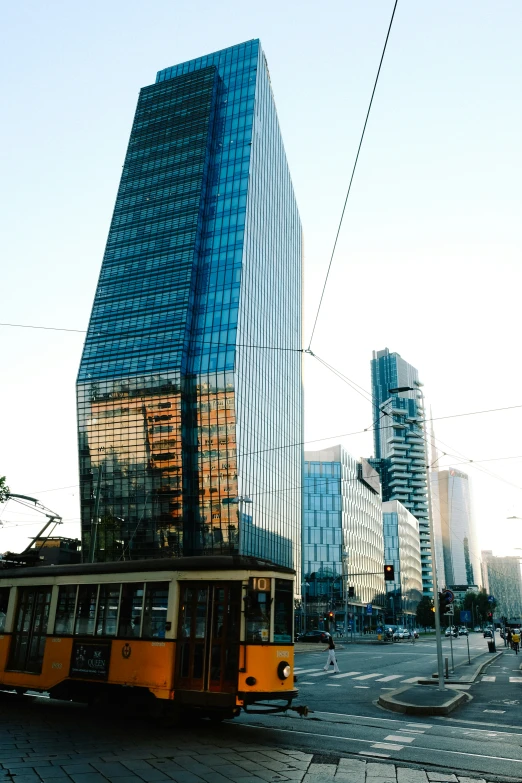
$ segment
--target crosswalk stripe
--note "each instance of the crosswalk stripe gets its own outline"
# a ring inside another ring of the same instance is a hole
[[[353,671],[353,672],[344,673],[340,674],[337,674],[332,677],[332,679],[339,679],[349,677],[356,675],[361,674],[361,673],[357,671]]]
[[[414,677],[400,681],[403,683],[411,683],[416,682],[419,680],[419,676],[415,676],[417,677]]]
[[[496,680],[496,676],[482,676],[481,681],[486,682],[495,682]]]
[[[385,682],[400,678],[400,677],[404,675],[389,675],[378,679],[377,681],[380,682]]]
[[[381,673],[375,673],[373,674],[367,674],[356,677],[353,678],[356,680],[366,680],[372,678],[379,677]]]
[[[310,677],[317,677],[322,676],[326,676],[330,673],[327,671],[319,671],[321,672],[316,672],[312,674],[309,674]]]
[[[303,669],[294,669],[294,670],[296,674],[305,674],[318,671],[317,670],[317,667],[313,667],[315,668]]]
[[[512,683],[517,683],[522,682],[522,677],[509,677],[509,682]]]
[[[393,744],[389,743],[376,743],[371,746],[372,748],[376,748],[390,750],[400,750],[404,749],[404,745]],[[382,755],[380,754],[373,754],[377,756]]]
[[[403,735],[389,735],[384,738],[385,741],[400,742],[407,742],[409,743],[414,741],[416,737],[410,737]]]

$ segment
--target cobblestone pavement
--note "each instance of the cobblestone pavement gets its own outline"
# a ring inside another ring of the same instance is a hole
[[[215,725],[208,721],[200,721],[189,726],[115,715],[99,714],[79,705],[0,694],[0,783],[125,783],[254,783],[278,783],[282,781],[309,783],[453,783],[476,783],[484,779],[430,772],[369,759],[329,757],[290,749],[272,748],[261,743],[245,743],[238,739],[232,724]]]

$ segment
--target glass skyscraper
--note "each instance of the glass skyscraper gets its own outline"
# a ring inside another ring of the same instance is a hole
[[[302,467],[301,314],[302,245],[301,226],[274,103],[266,60],[257,39],[158,72],[155,83],[140,91],[77,381],[83,559],[106,560],[236,552],[264,557],[283,565],[299,568]]]
[[[386,611],[388,622],[405,624],[412,627],[415,616],[417,606],[422,597],[422,584],[420,551],[419,526],[418,521],[399,501],[395,500],[382,503],[384,539],[384,555],[385,563],[394,565],[394,582],[386,582]]]
[[[383,619],[385,586],[384,579],[384,549],[379,476],[366,460],[356,461],[340,444],[317,451],[305,452],[304,523],[304,594],[307,626],[318,627],[328,610],[334,611],[338,620],[344,620],[345,611],[350,614],[355,632],[367,626],[376,627],[378,618]],[[372,614],[368,614],[368,605],[372,606]]]
[[[426,444],[423,425],[424,414],[423,397],[417,369],[400,357],[386,348],[381,351],[373,352],[371,367],[375,458],[370,461],[381,475],[383,501],[398,500],[419,522],[423,594],[433,595],[433,579],[430,544],[430,533],[427,494]],[[389,390],[400,387],[412,387],[412,391],[391,394]]]

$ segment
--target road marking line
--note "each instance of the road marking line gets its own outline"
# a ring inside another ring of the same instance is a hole
[[[361,673],[356,671],[352,671],[347,673],[337,674],[332,677],[334,679],[339,679],[353,676]]]
[[[303,685],[313,685],[317,684],[315,682],[303,681],[298,684]]]
[[[373,673],[371,674],[367,674],[355,677],[354,676],[354,680],[365,680],[378,677],[380,676],[380,673]]]
[[[520,677],[509,677],[509,682],[511,683],[515,683],[522,682],[522,677],[518,676]]]
[[[482,711],[485,713],[502,714],[503,714],[507,711],[503,710],[496,710],[486,709]]]
[[[359,754],[360,755],[383,758],[390,758],[390,754],[375,753],[360,751]]]
[[[400,677],[404,675],[389,675],[378,679],[377,681],[380,682],[385,682],[400,678]]]
[[[404,745],[393,744],[383,742],[385,743],[376,743],[371,747],[374,748],[384,749],[391,750],[400,750],[404,749]]]
[[[415,676],[417,677],[414,677],[400,681],[403,683],[411,683],[416,682],[418,681],[420,677],[419,676]]]
[[[424,734],[425,732],[424,730],[406,729],[399,729],[400,732],[405,732],[415,734]]]
[[[327,684],[326,687],[341,687],[341,685],[339,684]]]
[[[400,742],[413,742],[415,739],[415,737],[411,737],[400,735],[402,736],[396,735],[389,735],[384,738],[385,741]]]
[[[428,729],[433,728],[433,725],[421,724],[417,724],[409,723],[407,724],[409,727],[423,729]]]
[[[482,676],[481,681],[484,682],[495,682],[496,680],[496,676],[488,676],[484,675],[486,676]]]
[[[369,686],[354,686],[354,690],[355,688],[362,689],[369,689]]]

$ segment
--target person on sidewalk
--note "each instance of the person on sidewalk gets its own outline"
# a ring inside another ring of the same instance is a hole
[[[324,671],[328,671],[331,664],[335,665],[334,666],[334,673],[340,673],[337,662],[335,652],[335,644],[332,636],[330,636],[328,642],[328,647],[326,651],[328,652],[328,658],[325,666],[324,667]]]
[[[512,647],[516,654],[518,655],[519,646],[520,642],[520,633],[517,628],[512,634]]]

